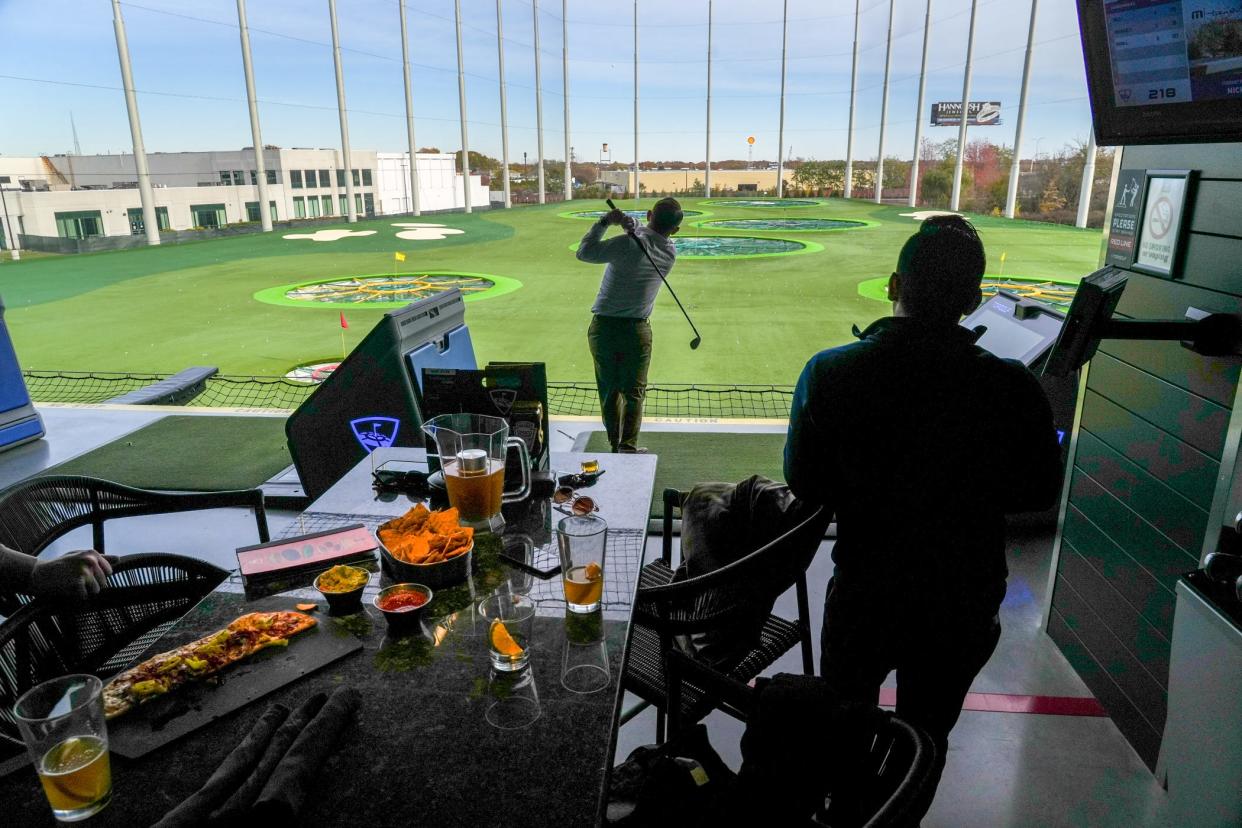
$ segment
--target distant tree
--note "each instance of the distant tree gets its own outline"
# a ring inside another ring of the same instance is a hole
[[[909,185],[911,162],[891,156],[884,159],[884,172],[883,187],[888,188],[903,188]]]
[[[438,154],[442,151],[437,147],[421,147],[416,151],[419,153],[423,153]]]

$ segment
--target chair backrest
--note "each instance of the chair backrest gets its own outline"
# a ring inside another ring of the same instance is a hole
[[[22,693],[40,682],[71,672],[88,672],[107,677],[136,658],[226,577],[228,572],[200,560],[172,554],[143,554],[124,557],[115,565],[104,590],[84,603],[53,603],[38,599],[17,609],[0,627],[0,736],[20,740],[11,708]]]
[[[87,477],[57,475],[29,478],[13,485],[0,494],[0,543],[28,555],[37,555],[54,540],[81,526],[91,524],[95,526],[95,548],[101,548],[102,517],[98,481]]]
[[[665,632],[677,635],[706,631],[735,619],[753,618],[758,614],[766,614],[777,597],[803,576],[818,549],[830,515],[823,506],[816,508],[786,533],[757,550],[728,565],[707,574],[661,586],[639,589],[635,606],[635,615],[645,622],[659,627]]]

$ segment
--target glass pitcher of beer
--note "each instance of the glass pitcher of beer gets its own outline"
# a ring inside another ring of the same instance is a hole
[[[429,454],[438,454],[450,505],[458,509],[461,523],[482,531],[500,531],[504,524],[501,509],[502,504],[526,499],[530,492],[530,462],[525,443],[517,437],[510,437],[508,422],[500,417],[472,414],[444,414],[427,421],[422,427],[430,441],[427,448]],[[506,453],[511,445],[520,456],[521,484],[516,491],[504,491]]]

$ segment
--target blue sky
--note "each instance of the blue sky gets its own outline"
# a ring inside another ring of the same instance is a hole
[[[0,153],[18,156],[71,150],[70,111],[85,153],[128,150],[130,142],[108,0],[0,0]],[[231,149],[250,145],[234,0],[139,0],[123,3],[145,140],[149,151]],[[264,142],[287,147],[334,147],[340,145],[327,0],[250,0],[248,8]],[[639,0],[641,156],[644,160],[703,159],[707,0]],[[713,39],[713,158],[745,158],[747,135],[757,137],[755,158],[775,158],[778,133],[782,0],[715,0]],[[572,142],[577,158],[595,161],[605,140],[619,162],[633,159],[633,6],[625,0],[568,0],[569,78]],[[854,4],[851,0],[790,0],[785,143],[797,158],[844,158],[846,145]],[[352,147],[391,151],[406,148],[397,0],[338,0]],[[1088,136],[1090,117],[1073,0],[1042,0],[1023,157],[1053,151]],[[418,144],[452,151],[460,147],[453,0],[407,0]],[[1001,144],[1013,141],[1029,11],[1027,0],[980,0],[971,98],[1004,103],[1003,125],[971,131]],[[471,149],[500,156],[495,0],[461,0]],[[535,156],[535,109],[532,7],[529,0],[502,0],[512,160]],[[925,0],[896,0],[886,155],[911,157]],[[862,0],[855,156],[874,159],[878,145],[888,0]],[[934,0],[926,101],[960,100],[970,0]],[[540,0],[546,156],[563,159],[562,2]],[[923,128],[934,141],[956,137],[956,128]]]

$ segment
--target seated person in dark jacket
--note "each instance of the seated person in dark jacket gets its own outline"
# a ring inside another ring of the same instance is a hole
[[[784,461],[786,479],[798,498],[826,505],[836,513],[838,533],[822,631],[821,674],[844,700],[874,703],[889,671],[897,670],[897,714],[927,729],[939,747],[938,782],[950,733],[972,681],[993,653],[1000,634],[998,610],[1006,591],[1005,514],[1048,508],[1058,495],[1062,461],[1048,402],[1035,377],[1020,364],[995,357],[974,344],[978,336],[958,323],[980,303],[985,254],[974,226],[957,215],[928,218],[903,247],[887,288],[894,315],[874,322],[855,342],[819,353],[804,367],[794,395]]]

